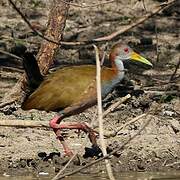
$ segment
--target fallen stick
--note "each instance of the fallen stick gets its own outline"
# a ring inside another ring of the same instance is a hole
[[[10,120],[4,119],[6,120],[2,119],[4,120],[0,120],[0,126],[12,127],[25,128],[46,128],[51,129],[49,125],[49,121],[41,121],[25,120]],[[104,135],[106,138],[109,137],[113,137],[115,132],[113,131],[106,131],[105,130]]]
[[[180,94],[178,90],[173,90],[169,91],[163,90],[164,91],[152,90],[146,90],[148,91],[144,91],[144,93],[152,95],[157,95],[158,96],[163,95],[167,95],[178,94],[176,95]]]
[[[0,71],[4,71],[8,72],[6,71],[15,72],[22,73],[25,71],[17,67],[11,67],[1,66],[0,69]],[[15,76],[14,78],[16,78]],[[17,78],[18,80],[18,77]]]
[[[121,98],[120,101],[117,102],[113,104],[105,111],[104,110],[103,117],[106,117],[109,113],[114,111],[119,105],[126,101],[130,98],[132,97],[130,96],[132,95],[128,94],[127,95]]]
[[[116,128],[116,130],[112,131],[105,131],[105,133],[104,133],[106,138],[114,137],[123,129],[127,126],[133,123],[134,123],[140,119],[146,116],[145,112],[144,114],[143,114],[132,119],[121,126]]]
[[[25,120],[0,120],[0,126],[15,127],[27,128],[29,127],[34,128],[43,127],[50,128],[49,125],[49,121],[41,121]]]
[[[180,57],[179,60],[173,73],[171,76],[171,77],[169,81],[169,82],[173,81],[174,78],[179,68],[180,64]]]
[[[0,53],[2,53],[14,58],[18,60],[21,60],[22,62],[22,58],[18,56],[16,56],[16,55],[11,53],[7,51],[1,50],[0,48]]]

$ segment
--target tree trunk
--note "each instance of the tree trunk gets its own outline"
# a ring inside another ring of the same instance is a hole
[[[68,16],[69,4],[64,2],[60,0],[54,0],[53,3],[52,7],[49,13],[47,29],[44,36],[54,41],[59,42],[61,41],[63,32],[64,30],[67,17]],[[43,75],[47,74],[48,70],[50,66],[53,62],[54,57],[59,47],[60,46],[56,44],[45,40],[43,40],[38,54],[37,56],[37,60],[39,65],[40,70],[42,74]],[[11,102],[23,102],[24,99],[26,95],[25,90],[26,92],[27,86],[27,81],[26,76],[27,75],[23,74],[19,81],[16,84],[11,90],[10,92],[6,93],[4,97],[0,106],[1,107],[11,104]],[[69,0],[66,1],[69,2]]]

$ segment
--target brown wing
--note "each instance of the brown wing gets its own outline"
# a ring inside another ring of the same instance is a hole
[[[85,65],[81,66],[78,66],[68,67],[61,69],[58,70],[47,77],[38,88],[38,89],[31,94],[22,105],[22,109],[27,110],[31,109],[35,109],[49,111],[54,111],[58,110],[63,109],[74,104],[87,101],[96,101],[96,86],[95,79],[96,71],[96,67],[92,65]],[[108,68],[104,68],[110,73],[104,73],[107,74],[112,73],[112,70]],[[111,76],[107,75],[107,77],[103,78],[105,81],[109,79],[110,77]]]

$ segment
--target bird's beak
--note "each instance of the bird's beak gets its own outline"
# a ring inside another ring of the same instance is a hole
[[[148,65],[152,67],[154,65],[146,59],[140,55],[133,51],[131,55],[131,60],[134,61],[140,62]]]

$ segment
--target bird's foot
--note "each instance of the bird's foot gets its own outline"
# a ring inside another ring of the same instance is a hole
[[[55,134],[56,134],[56,138],[59,139],[59,140],[61,143],[63,147],[64,152],[64,156],[72,157],[73,156],[73,152],[72,151],[68,146],[65,140],[64,139],[64,138],[61,134],[60,130],[54,130]]]
[[[60,141],[63,147],[64,151],[68,156],[72,156],[73,154],[72,152],[68,147],[65,141],[63,135],[62,137],[61,130],[64,129],[75,129],[84,131],[84,132],[89,134],[88,136],[92,144],[92,145],[97,146],[96,138],[98,133],[90,127],[87,123],[71,122],[66,122],[60,123],[60,122],[62,118],[61,116],[56,116],[49,122],[51,129],[52,127],[57,137]]]
[[[88,136],[93,146],[97,146],[97,140],[96,142],[97,136],[99,133],[93,129],[87,124],[89,123],[81,123],[82,129],[80,130],[82,130],[86,133],[88,133]]]

